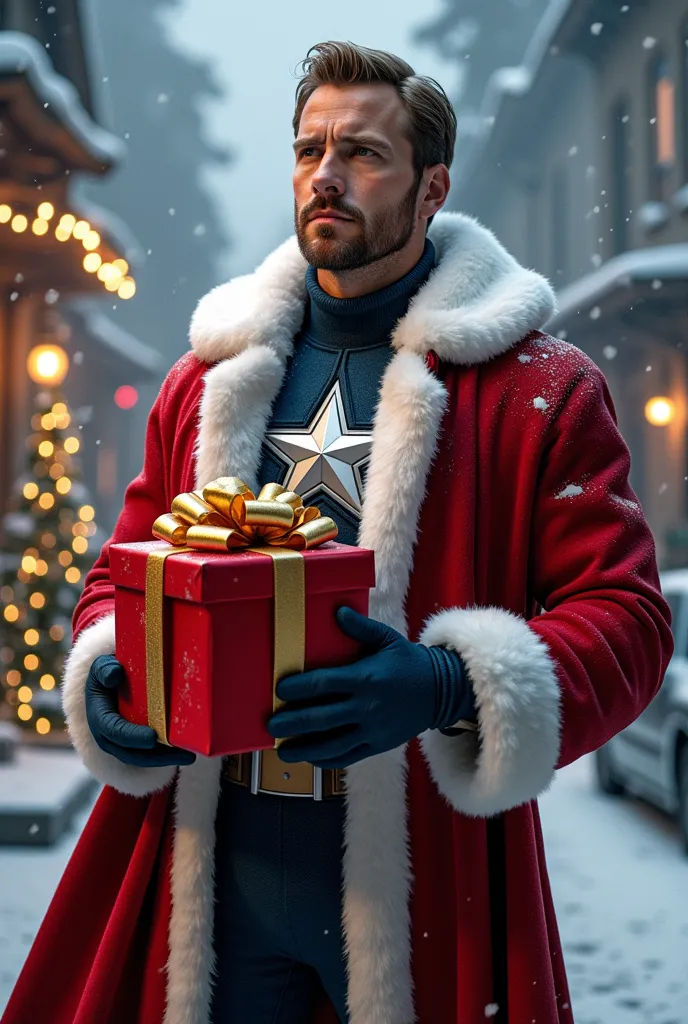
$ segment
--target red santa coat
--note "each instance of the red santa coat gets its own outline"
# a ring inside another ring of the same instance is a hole
[[[461,214],[439,214],[430,231],[440,262],[392,334],[396,354],[386,372],[376,413],[359,542],[376,552],[377,579],[370,614],[427,644],[445,644],[459,651],[468,666],[478,705],[479,733],[448,737],[431,730],[401,748],[365,760],[348,769],[342,907],[351,1024],[472,1024],[490,1018],[505,1024],[567,1024],[573,1019],[545,863],[536,799],[550,784],[555,770],[599,746],[637,717],[658,690],[672,651],[670,612],[660,592],[653,539],[628,480],[630,462],[603,375],[581,350],[537,331],[552,313],[553,293],[544,278],[519,266],[488,230]],[[206,1024],[211,993],[214,825],[220,782],[220,760],[200,758],[190,767],[145,769],[123,765],[94,744],[84,714],[84,684],[92,659],[115,648],[107,544],[89,576],[75,615],[75,641],[65,673],[64,702],[73,743],[92,772],[107,784],[46,917],[4,1017],[5,1024],[126,1024]],[[178,493],[227,474],[255,483],[263,435],[303,313],[305,264],[292,237],[253,273],[219,287],[201,301],[191,324],[192,351],[171,369],[149,418],[143,473],[129,486],[112,541],[148,540],[152,523]],[[335,1020],[332,1008],[323,1004],[318,1020]]]

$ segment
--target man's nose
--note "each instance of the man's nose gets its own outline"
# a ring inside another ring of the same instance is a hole
[[[337,194],[342,195],[345,191],[345,185],[344,180],[341,174],[341,170],[337,165],[336,161],[328,156],[324,156],[312,178],[312,186],[314,191],[321,194]]]

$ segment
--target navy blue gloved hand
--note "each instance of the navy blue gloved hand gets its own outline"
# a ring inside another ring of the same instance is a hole
[[[116,689],[125,679],[124,668],[113,655],[103,655],[95,659],[90,668],[85,687],[86,714],[89,727],[98,746],[105,752],[114,756],[123,763],[140,767],[154,767],[192,764],[195,760],[196,754],[158,743],[156,733],[151,727],[130,723],[119,714]]]
[[[337,611],[337,621],[344,633],[364,644],[369,652],[351,665],[313,670],[282,678],[275,687],[278,698],[290,704],[271,717],[266,727],[273,737],[291,737],[277,749],[281,760],[291,763],[305,761],[324,768],[343,768],[371,755],[395,748],[428,729],[448,726],[464,715],[461,710],[473,707],[472,691],[458,655],[441,647],[428,647],[410,641],[391,627],[344,607]]]

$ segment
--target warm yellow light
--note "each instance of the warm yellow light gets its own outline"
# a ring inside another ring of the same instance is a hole
[[[68,454],[75,454],[79,450],[80,444],[79,439],[75,436],[71,436],[66,438],[63,445],[65,450]]]
[[[38,485],[33,482],[29,482],[24,485],[23,492],[24,497],[28,500],[33,500],[38,495],[39,489]]]
[[[18,699],[23,702],[26,703],[31,701],[33,694],[32,690],[29,686],[23,685],[17,692]]]
[[[29,555],[25,555],[22,559],[21,565],[24,571],[28,573],[34,573],[36,566],[36,560],[33,556]]]
[[[17,670],[11,670],[7,673],[6,680],[8,685],[15,687],[19,685],[21,681],[21,673]]]
[[[35,383],[42,384],[58,385],[62,383],[67,373],[69,366],[69,360],[66,351],[56,344],[36,345],[29,353],[27,360],[27,369],[30,377]]]
[[[11,225],[12,229],[17,233],[21,233],[25,231],[28,225],[28,221],[26,217],[21,214],[16,214],[12,220]]]
[[[68,583],[74,584],[80,581],[81,573],[79,569],[73,566],[65,570],[65,578]]]
[[[102,260],[101,256],[95,252],[90,252],[83,258],[83,266],[86,271],[90,273],[95,273],[99,268],[101,266]]]
[[[24,659],[24,665],[27,670],[32,671],[38,668],[39,663],[39,658],[34,654],[27,654]]]
[[[80,536],[84,537],[88,535],[88,527],[85,523],[81,522],[76,522],[72,527],[72,533],[76,536]]]
[[[42,717],[37,720],[35,724],[36,729],[39,734],[44,735],[50,732],[51,725],[48,719]]]
[[[56,683],[55,678],[50,674],[44,674],[40,679],[40,684],[41,688],[47,691],[51,690],[55,687]]]
[[[55,500],[54,496],[48,492],[43,492],[40,496],[38,500],[40,507],[44,509],[44,510],[48,510],[54,506]]]
[[[74,215],[67,213],[61,216],[59,224],[63,228],[71,234],[72,231],[76,223],[76,219]]]
[[[97,274],[98,279],[104,282],[107,280],[114,274],[119,276],[117,271],[113,270],[112,264],[104,261],[98,269]]]
[[[67,428],[71,423],[71,418],[69,414],[66,413],[56,416],[56,425],[58,429],[62,430]]]
[[[72,481],[64,475],[55,482],[55,488],[57,492],[64,495],[64,494],[68,493],[72,486]]]
[[[55,416],[59,416],[67,412],[67,407],[65,403],[61,402],[57,402],[53,404],[51,411]]]
[[[114,292],[119,290],[120,286],[121,278],[118,276],[112,276],[103,282],[106,289],[110,292]]]
[[[59,641],[63,639],[64,635],[64,628],[59,625],[52,625],[49,630],[50,637],[55,641]]]
[[[38,630],[32,628],[25,631],[24,636],[24,642],[29,646],[34,646],[39,643],[40,636]]]
[[[15,622],[19,617],[19,611],[16,605],[12,604],[8,604],[4,610],[4,617],[6,621],[11,622]]]
[[[64,467],[58,462],[54,462],[49,471],[49,476],[54,480],[58,479],[64,475],[65,471]]]
[[[66,550],[64,550],[59,553],[58,557],[58,561],[61,566],[66,567],[70,565],[73,560],[73,556],[71,552]]]
[[[38,448],[38,452],[41,456],[45,458],[51,456],[54,451],[54,446],[52,442],[48,440],[44,440],[39,444]]]
[[[98,232],[94,230],[89,230],[82,240],[83,247],[88,250],[93,250],[97,248],[101,241],[101,238]]]
[[[60,224],[55,228],[55,237],[58,241],[62,242],[66,242],[71,236],[71,231]]]
[[[37,559],[34,572],[39,577],[46,575],[48,571],[48,565],[46,561],[42,559]]]
[[[40,204],[37,209],[38,218],[39,217],[47,221],[53,217],[55,211],[54,207],[51,203],[46,201]]]
[[[645,416],[649,423],[656,426],[664,426],[669,424],[675,417],[676,410],[674,401],[669,398],[662,396],[658,396],[650,399],[645,406]]]
[[[79,509],[78,514],[80,519],[84,522],[89,522],[94,519],[95,512],[93,507],[89,505],[84,505]]]
[[[134,281],[131,277],[126,277],[119,287],[118,292],[119,297],[125,300],[133,297],[136,291],[136,286]]]
[[[42,236],[46,234],[49,229],[49,225],[47,220],[40,218],[36,218],[32,224],[32,230],[34,234],[38,236]]]
[[[39,550],[35,547],[30,547],[24,550],[24,555],[28,555],[38,559],[39,556]]]
[[[0,204],[0,223],[7,223],[11,219],[12,215],[12,209],[9,205],[5,204]]]
[[[20,704],[17,710],[17,715],[20,719],[24,721],[28,721],[32,718],[33,714],[33,709],[27,704]]]
[[[91,229],[88,221],[82,220],[77,221],[72,230],[73,237],[79,240],[83,240]]]
[[[52,430],[56,428],[57,422],[57,418],[54,414],[50,413],[45,413],[41,418],[40,424],[43,430]]]
[[[72,548],[76,554],[84,554],[88,549],[88,542],[86,538],[81,536],[76,536],[72,543]]]
[[[38,592],[34,592],[30,597],[29,602],[32,607],[36,609],[39,609],[45,606],[46,600],[45,595]]]

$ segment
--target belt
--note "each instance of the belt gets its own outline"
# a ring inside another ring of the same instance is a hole
[[[305,762],[288,764],[279,759],[277,749],[266,749],[226,757],[223,773],[227,780],[250,789],[252,794],[265,793],[310,798],[319,800],[344,796],[345,769],[322,769]]]

